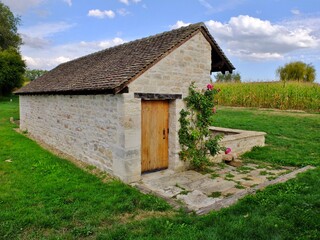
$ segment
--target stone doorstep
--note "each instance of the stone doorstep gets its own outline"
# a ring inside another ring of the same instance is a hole
[[[164,199],[172,206],[176,209],[182,208],[187,212],[195,211],[197,214],[202,215],[214,210],[219,210],[222,208],[228,207],[236,203],[240,199],[249,194],[255,194],[257,190],[262,189],[270,185],[281,183],[293,178],[298,174],[314,168],[313,166],[307,166],[303,168],[294,170],[288,174],[282,175],[273,180],[263,182],[251,188],[241,190],[234,188],[235,182],[231,181],[224,181],[222,178],[210,179],[208,175],[203,175],[193,171],[189,171],[178,173],[183,177],[173,176],[171,172],[156,173],[154,180],[152,176],[148,176],[146,180],[152,180],[151,183],[144,183],[143,180],[139,182],[130,184],[145,194],[153,194]],[[221,192],[222,196],[217,198],[207,197],[214,192]],[[160,184],[169,177],[174,177],[170,184]],[[223,197],[229,194],[234,194],[229,197]],[[186,191],[186,194],[181,194],[182,191]],[[179,203],[178,200],[183,201],[183,203]],[[250,183],[246,186],[250,188]]]
[[[196,172],[192,171],[184,171],[186,172],[174,173],[170,175],[165,174],[165,176],[161,177],[157,177],[157,174],[155,179],[153,179],[151,175],[154,173],[150,173],[150,177],[146,178],[145,179],[143,175],[143,178],[144,185],[145,185],[151,189],[154,189],[165,188],[169,186],[175,186],[178,184],[177,188],[178,187],[180,186],[184,188],[188,182],[192,181],[193,182],[206,178],[206,176]],[[181,189],[181,191],[185,189],[179,188]],[[148,180],[146,181],[144,181],[144,180]]]

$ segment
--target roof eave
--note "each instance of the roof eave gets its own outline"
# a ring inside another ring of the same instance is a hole
[[[28,92],[28,91],[23,92],[19,92],[19,90],[13,93],[16,95],[89,95],[108,94],[120,94],[129,92],[128,87],[124,87],[121,91],[116,92],[115,89],[95,89],[89,90],[91,89],[83,90],[79,90],[55,91],[41,91],[37,92],[33,91]]]
[[[233,65],[223,52],[221,48],[220,48],[218,44],[210,33],[205,24],[202,24],[201,26],[201,30],[200,30],[204,36],[208,41],[210,44],[212,48],[211,59],[212,64],[211,65],[211,73],[214,72],[222,72],[223,74],[227,71],[231,72],[236,69],[235,68]],[[214,61],[214,55],[218,56],[219,60],[218,61]]]

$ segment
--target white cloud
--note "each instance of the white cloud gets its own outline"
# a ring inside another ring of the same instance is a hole
[[[28,10],[28,9],[36,7],[46,2],[46,0],[1,0],[1,2],[10,7],[11,11],[12,11],[15,13],[22,14]],[[67,3],[70,7],[72,4],[72,0],[62,0],[62,1]]]
[[[102,10],[102,11],[98,9],[92,9],[94,10],[89,10],[88,15],[89,16],[94,17],[101,18],[101,19],[106,17],[110,18],[114,18],[115,17],[115,13],[111,10]]]
[[[72,6],[72,0],[62,0],[65,2],[70,6]]]
[[[35,57],[35,58],[28,56],[23,56],[23,61],[24,59],[29,69],[47,69],[47,67],[54,66],[56,66],[60,64],[71,60],[70,58],[63,56],[61,56],[53,58],[45,58],[47,59],[39,58]]]
[[[306,28],[312,30],[312,34],[316,35],[316,36],[320,37],[320,17],[318,16],[295,16],[294,19],[292,19],[286,20],[280,23],[282,25],[289,29],[300,28]]]
[[[226,11],[227,10],[236,8],[237,6],[242,4],[246,2],[248,0],[230,0],[218,1],[220,2],[215,1],[215,3],[213,7],[207,0],[198,0],[199,3],[206,8],[207,12],[205,13],[210,14],[217,13]]]
[[[113,46],[120,45],[118,44],[123,44],[125,41],[122,39],[117,37],[111,40],[102,41],[98,42],[97,46],[99,46],[99,47],[104,49],[109,48]]]
[[[79,44],[81,48],[90,49],[88,50],[92,52],[97,51],[103,49],[109,48],[117,45],[125,43],[126,42],[122,39],[118,37],[116,37],[110,40],[94,41],[89,42],[83,41],[82,40]],[[67,48],[73,48],[73,45],[72,45]]]
[[[142,1],[143,0],[130,0],[132,1],[128,0],[120,0],[118,1],[124,4],[129,5],[131,4],[129,3],[135,3],[136,4]]]
[[[190,23],[186,23],[180,20],[179,20],[173,25],[168,26],[171,28],[169,29],[175,29],[186,26],[190,25]]]
[[[282,58],[289,53],[301,49],[316,48],[320,46],[320,38],[315,35],[313,30],[305,26],[293,26],[291,27],[289,23],[274,24],[268,21],[253,17],[240,15],[240,16],[231,18],[227,23],[223,23],[211,20],[206,22],[207,27],[220,44],[229,49],[231,54],[242,58],[246,58],[256,60],[260,60],[277,59]]]
[[[42,48],[48,46],[50,44],[50,40],[40,37],[33,37],[27,34],[21,34],[21,36],[23,40],[23,44],[33,48]]]
[[[299,15],[300,13],[301,12],[297,9],[293,9],[292,8],[291,13],[295,15]]]
[[[126,15],[130,14],[130,12],[124,8],[120,8],[122,9],[118,9],[117,12],[118,14],[122,16],[126,16]]]
[[[119,0],[120,2],[125,4],[128,5],[129,5],[129,0]]]
[[[22,28],[20,30],[21,33],[31,35],[34,37],[46,37],[54,35],[56,33],[65,31],[73,27],[76,24],[71,24],[64,22],[48,22],[50,23],[46,23],[35,25],[30,27]]]
[[[212,5],[208,2],[205,0],[199,0],[199,3],[205,7],[206,8],[210,10],[213,9]]]
[[[53,23],[48,23],[40,24],[33,26],[25,28],[21,28],[19,31],[22,37],[24,44],[24,45],[28,46],[32,48],[39,48],[46,47],[50,44],[50,40],[48,38],[52,37],[53,35],[57,33],[66,31],[74,26],[74,24],[70,24],[65,22],[55,22]]]
[[[24,1],[18,0],[1,0],[3,1],[1,2],[10,7],[10,8],[13,12],[18,13],[20,14],[24,12],[30,8],[37,6],[43,3],[46,0],[22,0]]]
[[[232,50],[232,55],[242,58],[250,60],[254,59],[255,60],[273,60],[282,59],[284,58],[283,55],[279,54],[279,53],[261,52],[253,52],[241,50],[234,50],[233,52]]]
[[[29,46],[24,45],[21,49],[23,57],[27,64],[28,68],[33,69],[44,69],[49,70],[64,62],[98,51],[121,44],[125,42],[122,38],[117,37],[109,40],[93,41],[89,42],[85,41],[75,43],[60,45],[53,46],[49,45],[48,47],[39,49],[36,51]]]
[[[54,62],[57,62],[55,63],[59,64],[72,60],[69,58],[64,56],[60,56],[56,58],[55,57]]]

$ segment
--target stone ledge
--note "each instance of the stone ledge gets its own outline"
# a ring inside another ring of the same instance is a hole
[[[214,126],[208,128],[210,129],[208,130],[222,132],[226,132],[231,133],[231,135],[227,135],[220,141],[223,142],[239,139],[250,137],[261,136],[265,136],[266,134],[265,132],[253,131],[237,129],[224,128],[218,127],[212,127]]]
[[[230,147],[232,150],[232,154],[240,155],[246,152],[251,151],[254,146],[264,146],[265,144],[265,137],[266,133],[264,132],[252,131],[237,129],[226,128],[216,127],[211,126],[209,129],[212,133],[214,135],[220,134],[224,134],[223,138],[219,141],[219,144],[224,147]],[[219,153],[219,154],[213,157],[209,157],[212,162],[221,162],[223,153]]]

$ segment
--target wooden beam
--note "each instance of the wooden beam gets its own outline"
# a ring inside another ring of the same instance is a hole
[[[134,93],[134,97],[136,98],[140,98],[144,100],[167,100],[182,99],[182,94],[166,94],[148,93]]]

